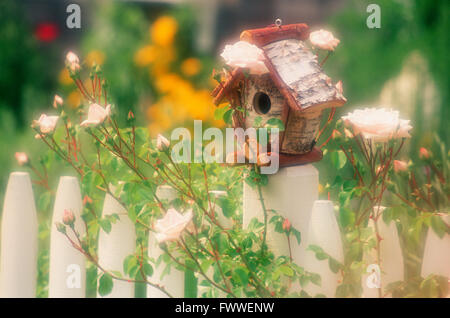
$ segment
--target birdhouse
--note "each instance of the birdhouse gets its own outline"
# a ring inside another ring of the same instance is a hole
[[[234,60],[234,63],[226,63],[230,66],[225,72],[224,78],[213,91],[214,102],[217,106],[227,100],[234,109],[245,109],[245,111],[235,111],[233,115],[233,126],[246,128],[255,126],[255,118],[261,117],[264,122],[272,118],[278,118],[283,122],[285,130],[280,133],[279,150],[280,166],[296,165],[321,160],[322,152],[315,147],[316,137],[320,129],[322,114],[325,109],[342,106],[346,101],[339,86],[332,83],[332,81],[323,71],[316,54],[310,49],[305,41],[309,38],[309,30],[306,24],[283,25],[279,24],[264,28],[243,31],[240,37],[241,41],[235,44],[235,53],[226,52],[227,46],[222,56],[227,60]]]

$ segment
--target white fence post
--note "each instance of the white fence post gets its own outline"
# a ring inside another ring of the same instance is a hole
[[[382,240],[380,242],[380,249],[381,267],[377,263],[376,251],[372,250],[368,255],[365,255],[365,260],[368,265],[367,274],[362,277],[363,292],[362,297],[365,298],[378,298],[378,288],[375,288],[376,282],[380,282],[382,290],[389,284],[396,281],[400,281],[404,279],[404,268],[403,257],[398,234],[395,222],[393,221],[387,224],[380,218],[377,222],[379,234]],[[368,225],[374,229],[374,222],[371,218]],[[379,266],[380,272],[378,270],[376,266]]]
[[[161,280],[161,276],[166,266],[165,262],[161,262],[159,265],[154,267],[154,272],[151,278],[152,282],[159,284],[165,287],[168,292],[175,297],[180,298],[184,297],[184,289],[185,275],[184,271],[179,271],[173,266],[171,267],[170,274],[165,275]],[[149,232],[149,242],[148,247],[149,257],[153,258],[156,261],[164,252],[160,249],[153,232]],[[161,199],[170,201],[176,198],[176,190],[168,186],[160,186],[157,190],[157,196]],[[147,286],[147,298],[167,298],[168,296],[159,290],[149,285]]]
[[[427,235],[424,251],[422,267],[422,277],[426,277],[431,274],[435,274],[445,276],[450,280],[450,235],[446,234],[441,238],[436,234],[432,228],[429,228]],[[450,214],[442,218],[445,223],[450,224]]]
[[[305,165],[281,168],[275,175],[268,175],[268,184],[262,188],[263,196],[265,203],[267,209],[273,209],[291,222],[292,226],[301,232],[302,241],[299,247],[296,240],[292,240],[292,254],[294,262],[300,265],[304,250],[306,247],[303,241],[306,235],[309,222],[314,201],[318,199],[318,172],[316,168],[310,164]],[[263,222],[264,216],[258,194],[257,190],[244,183],[243,216],[243,224],[246,228],[251,220],[256,217],[259,221]],[[289,255],[289,251],[286,236],[282,234],[274,232],[273,226],[269,224],[269,229],[267,235],[267,242],[269,246],[278,255]]]
[[[318,199],[318,191],[319,183],[317,170],[312,164],[281,168],[275,175],[268,175],[268,184],[262,188],[263,197],[267,209],[274,209],[281,215],[289,220],[294,228],[301,232],[302,240],[299,246],[295,238],[291,238],[291,249],[293,261],[299,266],[303,266],[303,261],[306,247],[305,240],[312,209],[314,201]],[[244,182],[243,213],[243,226],[247,227],[251,220],[256,217],[260,222],[264,222],[264,215],[259,198],[258,191],[252,188]],[[289,250],[286,235],[274,232],[274,225],[268,224],[267,243],[277,256],[285,255],[289,257]],[[297,283],[291,290],[298,291],[300,287]],[[268,215],[270,221],[272,214]]]
[[[109,234],[101,230],[99,236],[98,254],[100,265],[106,269],[122,272],[124,259],[129,255],[135,253],[136,239],[135,227],[133,223],[129,218],[127,212],[121,204],[114,198],[110,195],[106,193],[103,209],[103,217],[114,214],[118,214],[120,219],[113,223]],[[112,292],[104,297],[115,298],[130,298],[134,297],[134,284],[124,281],[115,280],[113,287]]]
[[[331,201],[325,200],[316,200],[314,204],[307,234],[306,240],[306,248],[310,245],[316,245],[322,248],[322,250],[341,263],[344,261],[343,250],[339,227],[336,218],[334,211],[334,207]],[[319,274],[321,277],[321,287],[311,283],[305,288],[308,293],[312,295],[319,294],[323,294],[327,297],[335,297],[335,293],[340,275],[339,273],[333,273],[330,268],[327,260],[318,260],[314,252],[307,250],[305,256],[305,270]]]
[[[49,278],[49,297],[62,298],[81,298],[85,297],[85,282],[86,278],[85,261],[85,256],[74,248],[65,236],[57,230],[55,223],[62,222],[64,211],[67,210],[71,211],[75,217],[75,229],[82,237],[85,232],[84,224],[81,218],[82,206],[82,200],[78,180],[74,177],[64,176],[60,178],[56,195],[53,214],[50,243]],[[67,229],[68,236],[77,241],[71,230]]]
[[[31,298],[36,296],[37,266],[38,234],[38,224],[34,197],[29,174],[24,172],[13,172],[10,175],[7,187],[3,209],[1,234],[0,267],[0,297],[17,298]]]

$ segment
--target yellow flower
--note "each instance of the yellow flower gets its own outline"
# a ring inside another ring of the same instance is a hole
[[[150,32],[152,41],[156,44],[162,46],[168,46],[172,44],[176,33],[178,28],[178,24],[176,20],[172,17],[168,16],[161,16],[155,21],[151,27]]]
[[[76,108],[80,105],[81,101],[81,96],[79,92],[77,91],[72,91],[67,98],[67,102],[70,107],[72,108]]]
[[[101,65],[104,63],[105,58],[105,54],[102,52],[98,50],[94,50],[90,52],[89,52],[86,57],[86,64],[90,67],[92,67],[94,64]]]
[[[197,75],[200,71],[202,66],[200,61],[198,59],[194,58],[188,58],[184,60],[181,65],[181,71],[187,76],[192,76]]]
[[[65,67],[64,70],[63,68],[59,74],[59,78],[58,76],[59,82],[63,85],[69,85],[73,83],[73,81],[70,76],[69,72]]]
[[[151,45],[148,45],[141,48],[135,53],[134,57],[134,61],[137,66],[143,67],[148,65],[154,61],[156,60],[157,54],[155,47]]]
[[[322,193],[324,189],[322,185],[320,184],[319,183],[318,189],[318,193],[321,194]]]
[[[170,74],[165,74],[160,76],[156,78],[156,82],[155,83],[158,90],[162,93],[167,93],[171,91],[181,89],[180,85],[184,82],[178,75],[173,73],[168,73]]]

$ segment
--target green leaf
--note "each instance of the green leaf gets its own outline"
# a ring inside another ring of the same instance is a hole
[[[268,128],[277,128],[281,131],[284,131],[285,129],[285,128],[284,124],[282,120],[278,118],[271,118],[266,122],[265,127]]]
[[[296,238],[297,242],[300,246],[301,240],[301,233],[297,230],[293,228],[291,228],[292,235],[293,234]]]
[[[294,271],[287,265],[283,265],[279,267],[280,272],[281,272],[287,276],[292,277],[294,275]]]
[[[153,268],[149,263],[145,263],[144,265],[143,263],[143,271],[146,276],[152,276],[153,274]]]
[[[349,209],[342,206],[340,206],[339,211],[339,222],[342,227],[346,227],[353,223],[354,221],[354,216],[353,212]]]
[[[262,118],[261,116],[257,116],[257,118],[256,116],[253,122],[253,127],[260,127],[260,126],[262,122]]]
[[[99,281],[99,285],[98,289],[99,293],[101,296],[105,296],[111,293],[113,286],[113,280],[111,276],[105,273],[100,277]]]
[[[99,224],[100,226],[103,230],[104,231],[109,234],[111,230],[111,224],[110,220],[103,218],[104,219],[99,219]]]
[[[216,120],[220,120],[224,119],[224,114],[230,109],[229,104],[222,107],[217,107],[214,112],[214,119]]]
[[[315,273],[311,273],[310,276],[310,281],[314,284],[318,286],[321,286],[321,279],[320,275]]]
[[[330,256],[328,260],[329,266],[330,268],[333,273],[338,273],[338,272],[342,266],[338,261],[331,257]]]
[[[342,169],[347,161],[347,159],[343,151],[339,150],[337,151],[331,151],[330,154],[330,158],[332,163],[334,167],[338,170]]]
[[[343,190],[347,192],[352,190],[356,187],[358,183],[355,179],[350,179],[352,180],[348,180],[344,181],[343,186]]]
[[[446,233],[448,230],[448,229],[445,223],[442,219],[442,218],[436,215],[433,215],[431,218],[431,226],[435,233],[441,238],[443,238]]]
[[[126,257],[123,262],[123,269],[125,274],[129,274],[131,272],[131,268],[132,269],[138,265],[138,261],[135,255],[130,255]]]
[[[234,110],[233,109],[229,109],[224,113],[223,117],[223,121],[224,120],[226,124],[231,125],[232,123],[232,116],[234,112]]]
[[[248,285],[248,272],[242,268],[237,268],[235,271],[235,272],[238,276],[241,282],[244,287]]]
[[[227,197],[220,197],[217,201],[218,204],[221,208],[224,216],[228,218],[232,218],[236,211],[236,207],[234,205],[232,200],[231,200]]]

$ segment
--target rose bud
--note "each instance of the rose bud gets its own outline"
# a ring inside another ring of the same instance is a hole
[[[54,97],[53,106],[55,109],[59,107],[58,106],[62,105],[63,104],[63,100],[62,97],[58,96],[60,95],[55,95]]]
[[[19,165],[22,166],[28,163],[28,157],[26,153],[22,152],[16,152],[15,154],[15,158]]]
[[[406,171],[408,170],[408,163],[407,163],[404,161],[398,160],[394,160],[394,170],[396,173]]]
[[[288,218],[286,218],[283,222],[282,227],[284,231],[289,232],[291,228],[291,224]]]
[[[63,215],[63,223],[67,225],[73,225],[74,221],[75,221],[75,217],[72,211],[65,209]]]
[[[428,159],[430,157],[430,153],[426,148],[422,147],[421,147],[419,151],[419,157],[422,159]]]
[[[160,151],[164,151],[168,149],[170,145],[170,144],[169,140],[160,134],[158,134],[157,139],[157,149]]]

